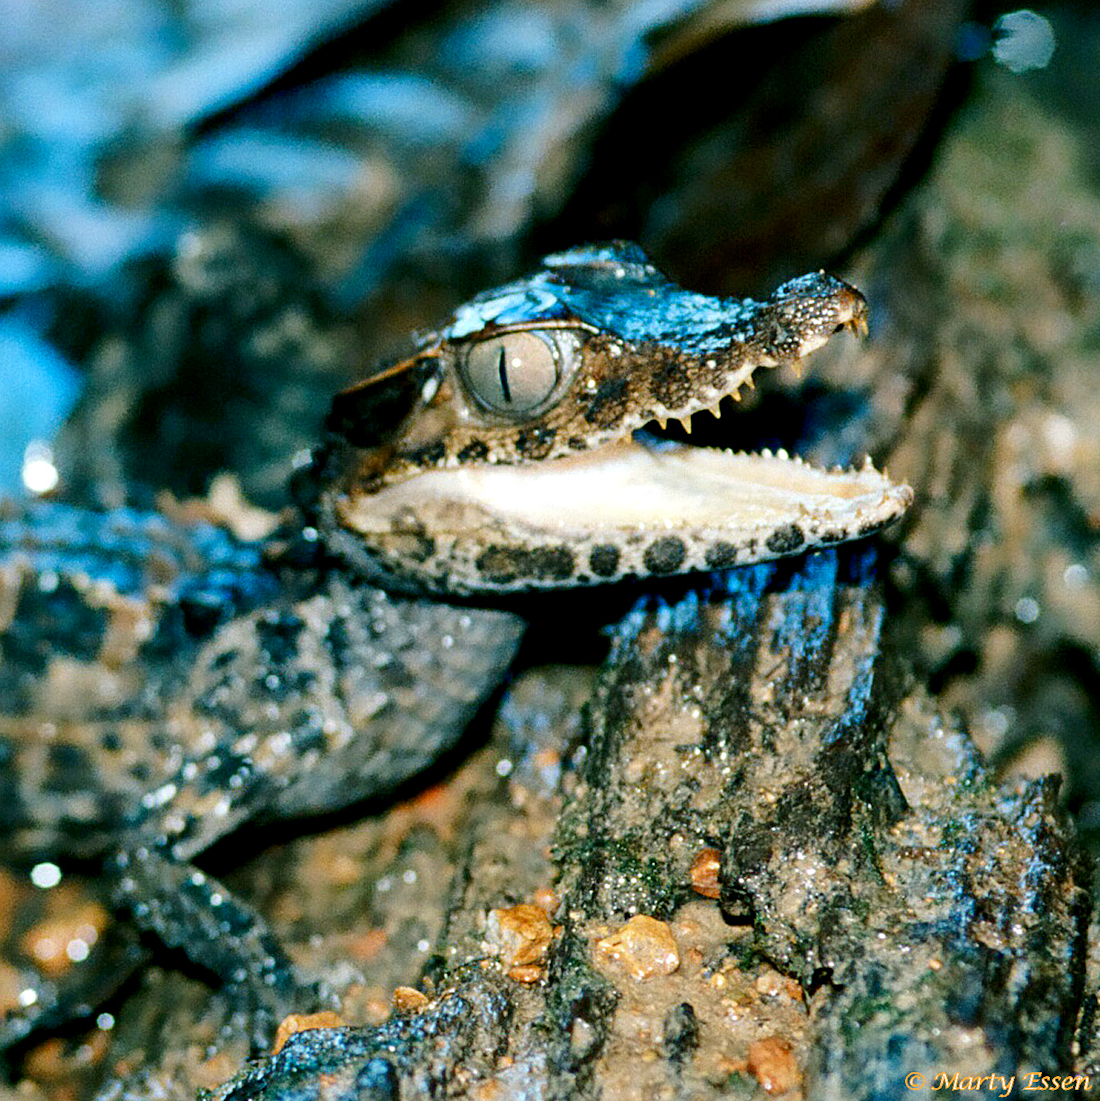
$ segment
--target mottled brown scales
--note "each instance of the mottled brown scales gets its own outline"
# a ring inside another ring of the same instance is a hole
[[[585,423],[598,429],[611,429],[620,423],[629,407],[630,399],[628,378],[619,377],[605,380],[595,386],[594,391],[588,399],[583,415]]]
[[[657,402],[669,408],[675,408],[685,404],[691,399],[693,388],[693,374],[689,365],[678,359],[664,362],[654,374],[652,384],[652,393]],[[712,371],[709,378],[705,376],[706,384],[715,388],[720,388],[720,378]]]

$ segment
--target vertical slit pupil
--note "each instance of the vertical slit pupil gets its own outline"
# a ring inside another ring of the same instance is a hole
[[[512,403],[512,398],[507,375],[506,354],[505,348],[502,346],[499,351],[498,366],[498,374],[505,403]]]

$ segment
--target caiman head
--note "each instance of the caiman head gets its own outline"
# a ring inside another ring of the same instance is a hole
[[[458,309],[446,326],[419,339],[412,354],[337,396],[328,421],[329,441],[316,460],[316,523],[326,544],[378,582],[426,592],[460,594],[581,585],[640,575],[661,575],[751,563],[865,536],[899,516],[912,498],[908,486],[893,484],[868,463],[858,470],[820,470],[784,453],[738,454],[654,439],[642,430],[651,422],[682,421],[738,393],[758,368],[798,362],[840,329],[866,331],[866,303],[854,287],[820,272],[781,285],[766,301],[712,298],[686,291],[662,276],[635,245],[612,243],[551,255],[531,277],[482,294]]]

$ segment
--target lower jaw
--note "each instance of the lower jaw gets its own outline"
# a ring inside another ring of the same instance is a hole
[[[381,569],[407,578],[410,586],[438,593],[466,594],[594,584],[634,576],[663,575],[726,567],[776,558],[865,536],[898,518],[911,499],[911,491],[868,466],[860,470],[823,471],[783,454],[738,455],[666,442],[654,446],[631,441],[593,452],[527,467],[473,467],[455,471],[431,471],[373,494],[336,499],[333,518]]]

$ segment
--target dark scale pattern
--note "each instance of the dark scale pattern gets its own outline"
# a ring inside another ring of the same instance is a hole
[[[478,462],[485,460],[489,454],[489,447],[483,440],[473,440],[460,450],[457,455],[458,461],[463,464]]]
[[[705,557],[706,564],[713,569],[729,568],[737,564],[738,558],[738,548],[734,545],[724,542],[717,542],[708,548]]]
[[[805,543],[805,535],[801,527],[795,524],[791,524],[775,530],[766,540],[765,544],[769,551],[776,555],[784,555],[791,554],[799,550]]]
[[[446,449],[443,441],[438,441],[404,452],[405,457],[414,468],[427,469],[442,463],[446,455]]]
[[[611,577],[615,575],[618,569],[621,553],[618,547],[613,544],[601,544],[592,548],[589,555],[589,566],[593,574],[598,577]]]
[[[644,556],[644,565],[649,572],[659,575],[673,573],[678,570],[685,560],[687,551],[683,540],[675,536],[665,536],[653,542],[646,550]]]
[[[55,792],[62,794],[66,792],[78,793],[86,789],[88,777],[94,772],[94,761],[85,748],[78,745],[60,743],[49,746],[47,752],[48,767],[52,778],[52,787]]]
[[[545,458],[550,454],[557,432],[554,428],[547,426],[536,426],[530,429],[521,431],[517,437],[516,444],[517,450],[522,457],[529,460],[537,460]]]
[[[260,650],[260,657],[264,664],[276,668],[294,659],[298,652],[298,639],[306,625],[296,614],[275,612],[258,617],[256,629]]]
[[[598,427],[611,427],[620,422],[629,408],[629,381],[622,377],[609,379],[603,382],[587,401],[585,420],[591,425]]]
[[[663,363],[660,369],[655,372],[651,384],[653,396],[665,407],[671,409],[680,408],[689,402],[694,392],[693,382],[689,373],[678,359],[672,359]]]
[[[20,593],[12,627],[5,636],[5,652],[14,661],[25,661],[42,670],[49,655],[59,653],[75,656],[98,651],[107,628],[109,613],[107,608],[91,606],[71,580],[46,573],[37,585],[25,585]]]
[[[475,568],[488,579],[496,583],[504,583],[518,579],[528,578],[565,580],[573,576],[575,569],[575,557],[572,551],[566,546],[537,548],[533,549],[491,545],[477,559]]]

